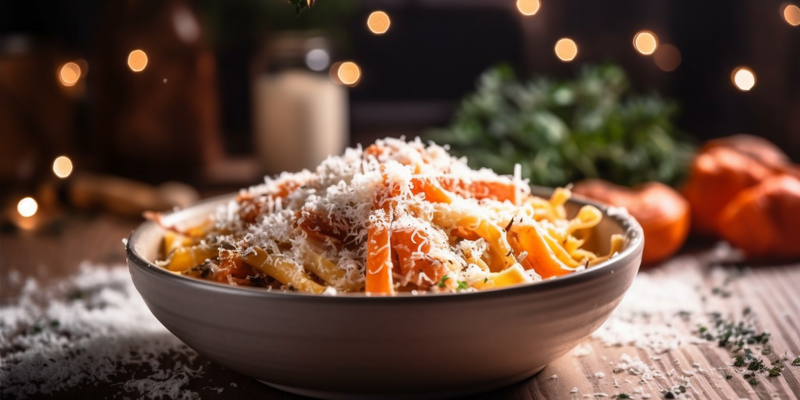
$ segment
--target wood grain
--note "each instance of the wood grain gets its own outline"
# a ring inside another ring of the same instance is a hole
[[[474,397],[478,399],[555,399],[613,398],[622,392],[640,400],[648,394],[654,399],[664,398],[663,392],[683,383],[687,390],[681,398],[696,399],[785,399],[800,398],[800,366],[791,366],[791,360],[800,355],[800,264],[748,268],[746,274],[724,286],[732,294],[728,297],[708,295],[707,310],[735,314],[748,306],[756,316],[756,326],[772,334],[769,345],[774,356],[788,354],[791,358],[780,376],[771,378],[760,373],[758,385],[752,385],[731,365],[733,355],[726,349],[718,347],[716,342],[687,343],[674,350],[659,355],[631,346],[607,347],[597,339],[590,339],[582,346],[590,351],[582,357],[573,352],[558,359],[533,378],[494,392]],[[23,277],[34,277],[46,283],[74,273],[83,259],[109,264],[121,264],[124,260],[122,240],[138,222],[99,215],[93,218],[73,218],[66,222],[59,234],[3,233],[0,237],[0,298],[6,303],[13,300],[19,286],[8,279],[11,269],[20,272]],[[191,381],[188,387],[204,397],[286,399],[300,398],[270,388],[200,357],[193,363],[205,370],[204,378]],[[722,274],[712,272],[709,266],[709,250],[679,256],[665,265],[642,273],[655,277],[689,276],[688,282],[701,282],[696,289],[706,294],[721,285],[726,273],[741,270],[735,266],[725,267]],[[624,354],[641,358],[662,375],[640,385],[640,377],[625,371],[614,373],[614,366]],[[51,397],[58,398],[112,397],[120,392],[119,386],[83,387]],[[677,318],[674,327],[688,336],[696,336],[697,326]],[[683,370],[692,371],[687,382],[682,380]],[[670,377],[667,373],[674,368],[678,371]],[[211,387],[223,387],[220,394]],[[120,376],[121,383],[130,377]],[[724,379],[727,374],[733,377],[729,380]]]

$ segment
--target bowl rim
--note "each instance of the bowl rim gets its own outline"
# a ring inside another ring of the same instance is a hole
[[[172,280],[200,290],[207,290],[223,294],[251,297],[261,297],[269,299],[287,299],[323,302],[327,303],[334,302],[420,302],[462,300],[475,300],[510,296],[534,292],[546,292],[592,280],[606,273],[612,274],[634,262],[640,264],[645,240],[642,228],[636,219],[623,208],[608,205],[573,196],[569,201],[581,205],[593,205],[601,211],[604,218],[611,218],[624,230],[628,244],[622,252],[611,258],[588,269],[574,272],[564,276],[503,288],[469,292],[427,293],[421,292],[415,295],[410,293],[399,293],[393,296],[380,295],[373,296],[362,293],[338,293],[333,295],[298,292],[271,291],[247,286],[235,286],[186,276],[169,271],[156,265],[139,254],[136,248],[139,237],[148,230],[157,228],[155,221],[145,221],[132,231],[125,244],[127,262],[130,270],[136,269],[154,278]],[[235,198],[237,192],[208,198],[183,209],[172,211],[166,215],[176,217],[183,214],[192,214],[194,209],[214,203],[221,205]],[[555,189],[531,185],[531,195],[545,197]]]

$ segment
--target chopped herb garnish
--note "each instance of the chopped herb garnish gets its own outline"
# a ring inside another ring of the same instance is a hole
[[[718,295],[722,297],[723,298],[727,298],[731,296],[732,294],[733,293],[720,287],[714,287],[712,290],[712,294]]]
[[[776,366],[770,369],[769,370],[768,377],[776,377],[781,375],[781,368],[777,366]]]
[[[50,322],[50,326],[54,328],[56,328],[60,326],[60,322],[57,320],[51,320]]]
[[[800,356],[799,356],[793,360],[792,363],[793,366],[800,366]]]
[[[668,391],[664,394],[664,398],[667,399],[676,399],[677,397],[673,392],[669,391]]]
[[[733,378],[733,376],[729,374],[726,374],[725,377],[726,380],[729,380]]]
[[[485,277],[484,279],[484,283],[487,283],[488,281],[488,277]]]
[[[444,275],[441,279],[441,280],[438,285],[440,288],[444,288],[446,287],[446,283],[445,282],[451,278],[447,275]]]
[[[678,388],[681,393],[686,393],[686,387],[682,385],[681,384]]]
[[[763,355],[767,355],[771,354],[771,350],[768,348],[766,348],[761,351],[762,356]]]
[[[751,313],[751,308],[749,307],[745,307],[743,310],[743,315],[745,315],[745,316]]]
[[[627,394],[623,393],[619,394],[614,398],[619,399],[631,399],[631,396]]]
[[[701,335],[705,333],[708,329],[708,328],[704,326],[700,326],[699,331],[699,332]]]
[[[465,281],[458,281],[458,290],[465,290],[469,288],[469,286],[467,282]]]
[[[748,379],[748,383],[750,383],[752,385],[758,385],[759,383],[758,379],[755,378],[755,377]]]
[[[766,368],[761,360],[757,360],[749,363],[747,369],[753,371],[758,371],[763,370]]]
[[[733,365],[736,367],[740,367],[744,366],[745,361],[743,356],[737,356],[736,355],[735,360]]]

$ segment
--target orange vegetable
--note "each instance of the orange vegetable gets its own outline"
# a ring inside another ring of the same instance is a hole
[[[598,201],[616,206],[626,207],[631,215],[635,217],[642,226],[645,236],[645,246],[643,254],[643,263],[650,264],[663,260],[675,253],[684,243],[688,235],[690,224],[690,209],[689,204],[678,192],[666,185],[656,182],[650,182],[632,189],[613,184],[602,180],[586,180],[576,184],[572,190],[576,194],[584,196]]]
[[[724,236],[718,224],[723,208],[735,198],[742,191],[757,185],[766,179],[776,175],[789,174],[800,177],[800,169],[792,165],[789,159],[777,146],[762,138],[749,135],[736,135],[708,141],[701,149],[692,164],[689,177],[683,191],[684,195],[691,204],[693,229],[697,233],[708,236]]]
[[[713,236],[719,233],[717,222],[723,208],[741,191],[756,185],[760,182],[773,174],[772,170],[757,159],[732,148],[720,146],[713,146],[697,155],[692,164],[689,178],[683,189],[683,193],[691,205],[694,231],[702,235]]]
[[[410,281],[422,289],[427,289],[434,283],[439,282],[446,273],[446,269],[443,263],[430,256],[431,245],[426,233],[423,229],[418,230],[399,228],[401,229],[392,229],[391,236],[392,249],[397,255],[401,272],[405,276],[411,274]],[[413,253],[417,253],[415,258]],[[422,273],[427,279],[423,278]]]
[[[389,229],[390,223],[388,215],[380,212],[374,214],[378,219],[368,227],[368,241],[366,263],[366,268],[365,291],[372,294],[386,294],[390,295],[394,294],[392,273],[393,265],[391,258],[390,233]]]
[[[782,260],[800,258],[800,246],[797,241],[800,236],[800,179],[787,175],[779,175],[770,178],[759,184],[741,192],[722,210],[719,221],[720,231],[724,239],[742,250],[748,258]]]
[[[438,181],[430,178],[418,178],[416,177],[411,180],[412,187],[410,191],[414,194],[424,193],[427,201],[435,203],[444,203],[448,204],[452,202],[452,198],[450,194],[442,188]]]
[[[468,198],[497,200],[501,202],[507,200],[516,204],[517,194],[517,188],[512,182],[475,180],[468,183],[456,178],[444,177],[439,177],[438,180],[444,189]]]
[[[556,276],[561,276],[575,271],[575,269],[569,267],[560,261],[557,255],[551,250],[542,234],[537,226],[525,226],[523,227],[512,227],[512,231],[513,239],[510,240],[511,245],[516,247],[517,253],[527,252],[525,267],[529,267],[533,269],[544,279]]]

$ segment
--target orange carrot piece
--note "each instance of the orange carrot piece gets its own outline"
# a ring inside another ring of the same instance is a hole
[[[517,200],[517,188],[512,182],[496,181],[487,181],[477,180],[467,183],[459,179],[448,177],[437,178],[443,189],[460,195],[465,197],[479,199],[490,199],[500,201],[508,200],[516,205]]]
[[[385,294],[390,295],[394,294],[392,274],[393,265],[391,259],[390,232],[389,228],[390,222],[387,214],[377,215],[378,219],[368,229],[368,245],[367,250],[365,291],[369,294]]]
[[[401,272],[404,276],[410,273],[411,275],[410,280],[421,288],[426,289],[432,284],[439,281],[445,274],[444,264],[430,256],[431,246],[426,233],[424,230],[414,231],[407,229],[394,229],[391,235],[392,248],[397,255]],[[425,274],[429,280],[420,279],[421,274]],[[411,257],[417,252],[417,257]]]
[[[452,202],[451,195],[444,190],[438,181],[428,178],[420,178],[416,177],[411,179],[412,186],[411,190],[413,194],[424,193],[426,200],[433,203],[444,203],[448,204]]]
[[[569,267],[560,261],[547,244],[541,232],[534,226],[526,226],[515,229],[513,234],[517,235],[516,240],[521,247],[518,251],[527,251],[526,260],[533,269],[544,279],[556,276],[564,275],[574,271],[575,269]]]

